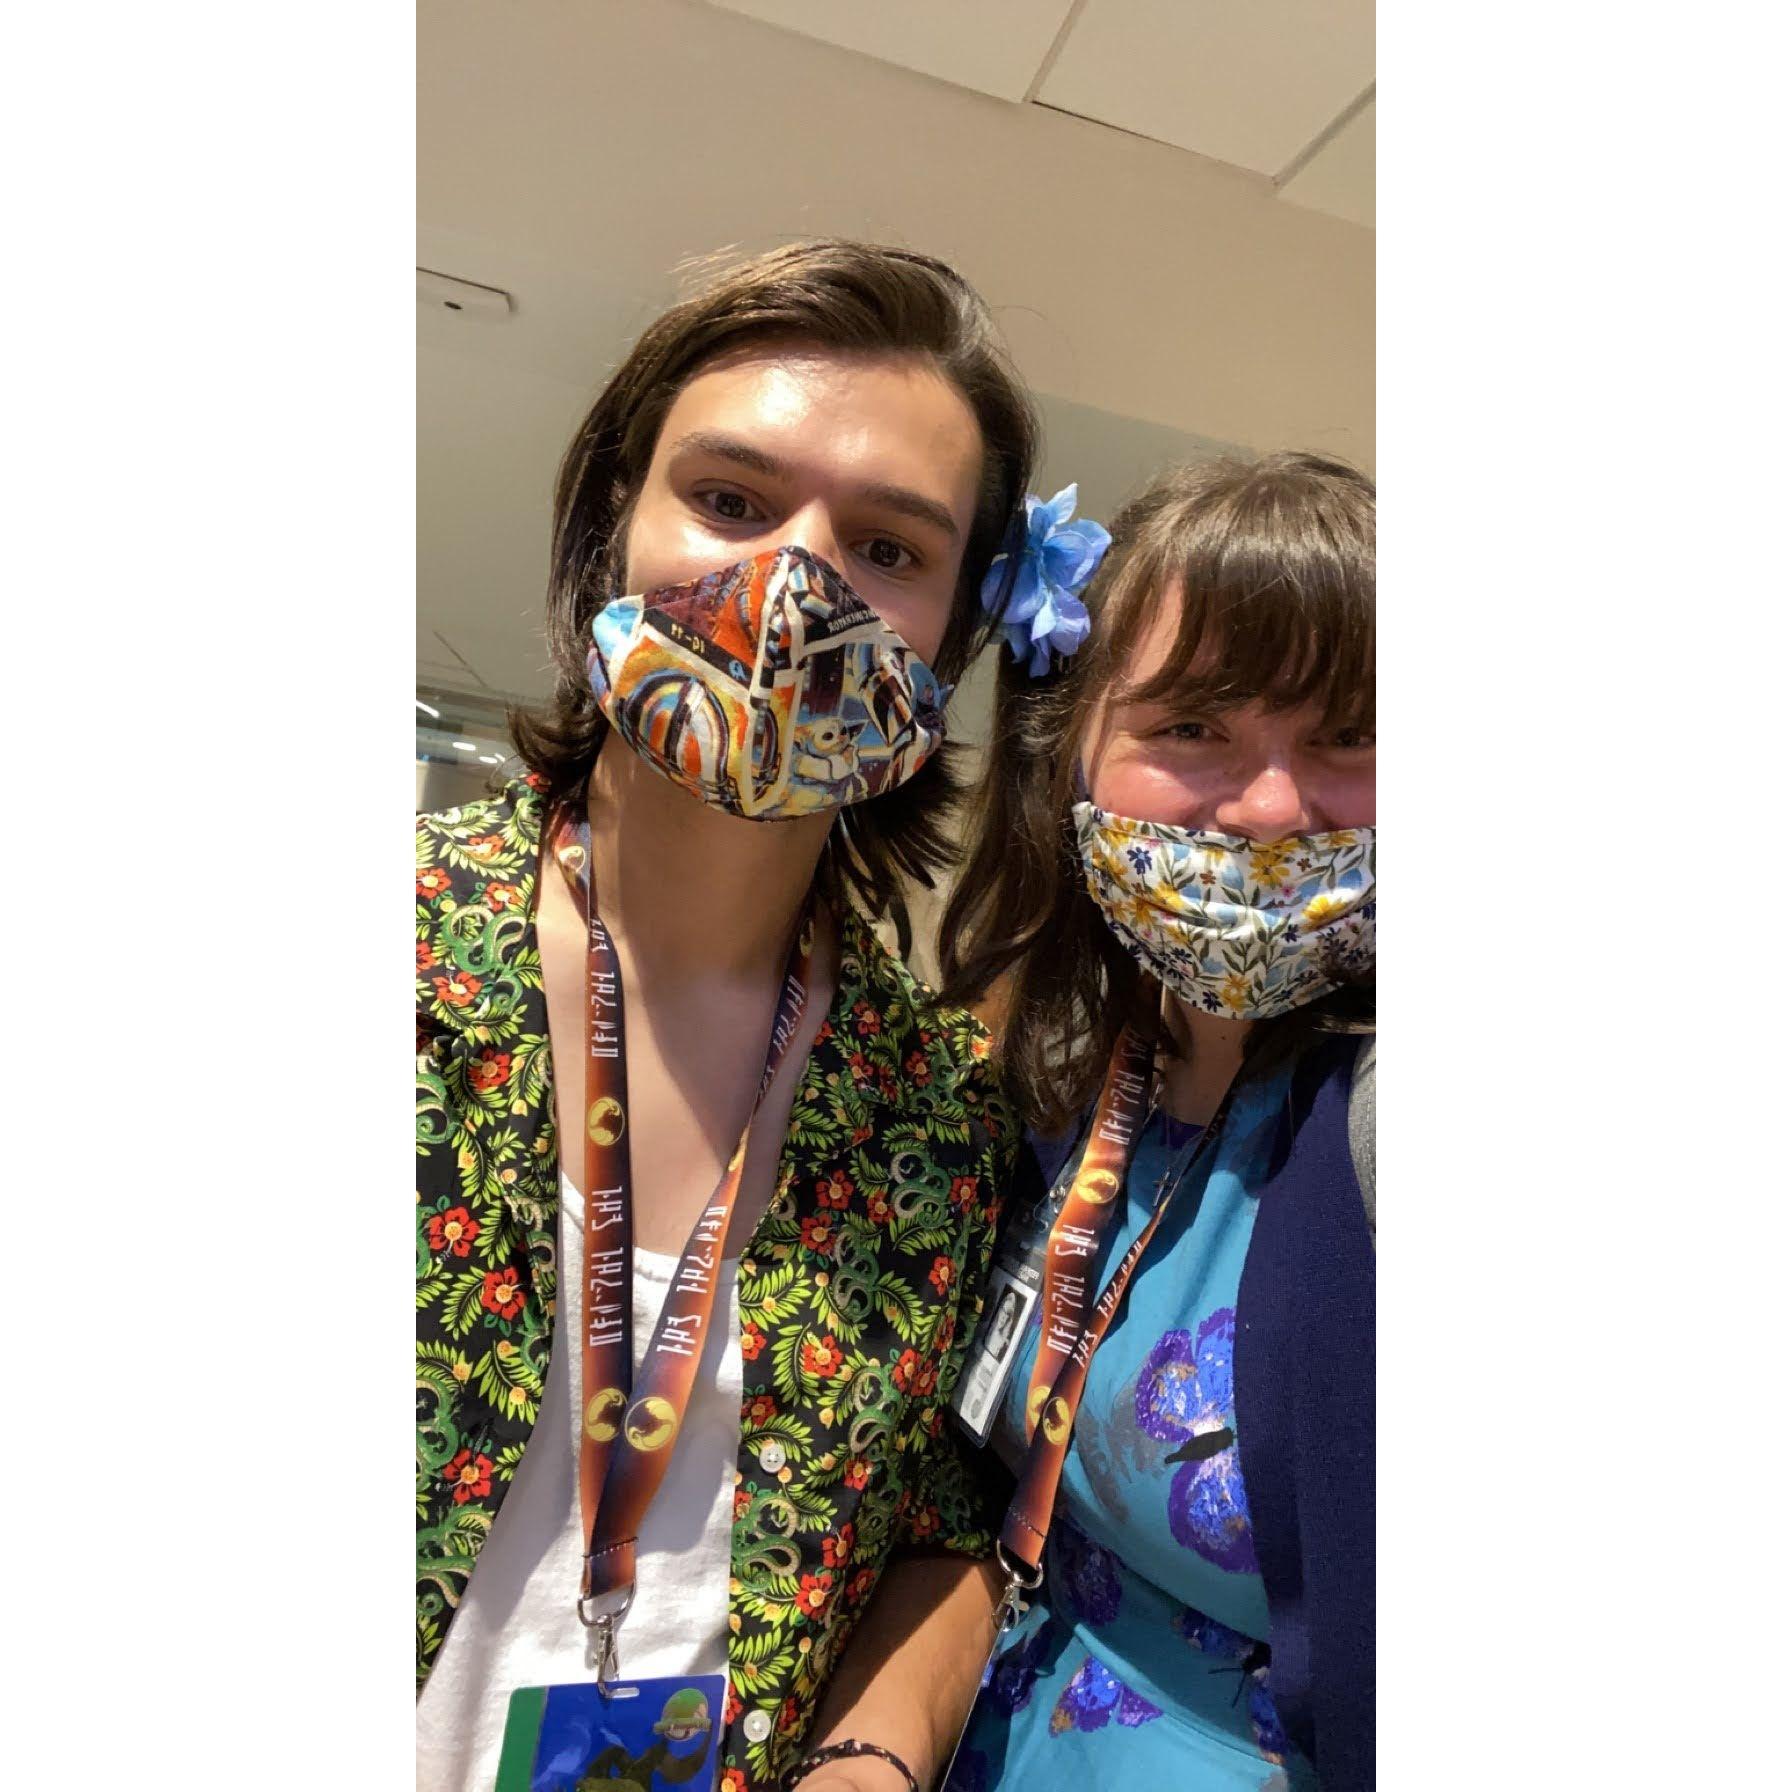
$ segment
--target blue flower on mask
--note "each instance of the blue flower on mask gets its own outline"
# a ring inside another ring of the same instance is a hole
[[[1053,653],[1069,658],[1089,635],[1090,617],[1077,597],[1093,576],[1111,541],[1108,531],[1091,519],[1072,520],[1079,491],[1073,482],[1048,502],[1028,494],[1024,540],[1017,528],[985,576],[980,596],[985,614],[998,618],[1002,633],[1016,660],[1027,663],[1030,677],[1040,677],[1049,670]],[[1004,602],[1003,590],[1009,561],[1014,561],[1012,585]]]

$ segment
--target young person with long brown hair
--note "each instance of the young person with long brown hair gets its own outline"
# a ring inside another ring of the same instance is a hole
[[[950,685],[1004,617],[980,590],[1022,506],[1036,425],[979,298],[948,266],[908,251],[826,241],[791,246],[718,273],[648,329],[606,386],[566,455],[557,493],[549,610],[557,689],[516,731],[527,773],[497,797],[418,824],[419,1782],[431,1792],[489,1791],[513,1694],[501,1771],[533,1786],[626,1771],[756,1792],[790,1776],[807,1741],[842,1745],[800,1774],[808,1792],[875,1792],[932,1776],[962,1716],[991,1627],[990,1523],[941,1405],[973,1325],[1017,1136],[976,1022],[920,986],[873,932],[880,919],[904,928],[900,886],[939,869],[955,790],[941,746]],[[576,1696],[647,1678],[668,1689],[645,1754],[600,1741],[616,1706]]]
[[[1369,1135],[1374,943],[1374,492],[1361,474],[1313,454],[1199,464],[1167,474],[1118,516],[1109,553],[1088,592],[1089,640],[1075,656],[1001,672],[994,754],[970,863],[944,927],[948,994],[995,1003],[1009,1088],[1030,1130],[997,1252],[1000,1286],[1026,1295],[1031,1317],[1000,1364],[974,1353],[966,1377],[1018,1482],[1000,1544],[1017,1617],[981,1696],[950,1782],[955,1792],[1145,1781],[1198,1791],[1289,1785],[1359,1792],[1373,1780],[1373,1167]]]

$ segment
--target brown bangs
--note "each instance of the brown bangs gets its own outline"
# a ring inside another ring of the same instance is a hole
[[[1337,465],[1299,456],[1277,456],[1270,478],[1222,461],[1189,471],[1189,491],[1179,494],[1139,530],[1138,549],[1118,571],[1108,645],[1114,671],[1125,665],[1167,591],[1181,593],[1182,614],[1173,650],[1155,677],[1114,691],[1122,701],[1177,701],[1197,710],[1257,702],[1278,710],[1322,702],[1326,726],[1371,726],[1374,716],[1374,554],[1372,496],[1336,488],[1357,478]]]

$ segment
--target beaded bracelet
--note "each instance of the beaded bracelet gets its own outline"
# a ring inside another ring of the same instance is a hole
[[[787,1792],[816,1768],[835,1759],[868,1756],[880,1759],[896,1768],[906,1779],[908,1792],[920,1792],[912,1770],[894,1753],[876,1744],[855,1740],[848,1740],[824,1747],[811,1753],[798,1762],[785,1779],[784,1786]]]

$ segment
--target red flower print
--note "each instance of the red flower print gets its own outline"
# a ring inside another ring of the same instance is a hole
[[[446,872],[438,867],[432,867],[418,873],[416,880],[416,890],[419,898],[432,901],[447,892],[451,886],[451,880]]]
[[[480,1303],[489,1311],[506,1320],[513,1318],[521,1311],[524,1303],[523,1292],[518,1285],[518,1270],[514,1266],[486,1273]]]
[[[969,1213],[977,1204],[979,1192],[978,1178],[971,1176],[959,1176],[952,1179],[949,1197],[953,1210],[961,1214]]]
[[[863,1087],[874,1078],[873,1066],[863,1053],[854,1051],[848,1058],[848,1070],[856,1087]]]
[[[801,1710],[795,1697],[788,1697],[780,1707],[777,1723],[780,1734],[788,1734],[797,1728],[801,1719]]]
[[[889,1223],[893,1217],[893,1202],[887,1189],[875,1189],[868,1192],[866,1202],[867,1215],[875,1224],[884,1225]]]
[[[482,987],[481,979],[471,974],[459,974],[451,978],[439,976],[433,980],[439,1001],[451,1006],[464,1007],[471,1003]]]
[[[547,787],[547,780],[544,775],[534,771],[525,774],[523,781],[532,789],[538,791],[544,791]]]
[[[766,1343],[765,1332],[756,1324],[749,1321],[743,1324],[741,1338],[741,1348],[743,1359],[750,1361],[757,1360]]]
[[[854,1003],[853,1008],[856,1029],[861,1037],[871,1037],[880,1033],[882,1029],[881,1017],[870,1006],[865,1000],[861,999]]]
[[[724,1707],[724,1726],[732,1725],[743,1714],[744,1704],[731,1684],[727,1691]],[[722,1785],[725,1792],[731,1781],[745,1790],[746,1782],[737,1769],[727,1769],[722,1776]]]
[[[806,1248],[820,1252],[828,1252],[832,1242],[832,1221],[828,1215],[812,1215],[802,1220],[800,1229],[801,1241]]]
[[[796,1610],[801,1616],[814,1617],[825,1611],[833,1596],[834,1574],[825,1570],[819,1575],[802,1575],[794,1604]]]
[[[443,1479],[452,1486],[454,1504],[464,1504],[472,1498],[483,1498],[491,1493],[492,1460],[483,1454],[475,1456],[469,1449],[462,1449],[443,1470]]]
[[[926,1086],[932,1081],[931,1072],[926,1057],[919,1051],[911,1052],[905,1063],[905,1068],[912,1083],[918,1086]]]
[[[914,1392],[923,1399],[931,1395],[937,1386],[938,1374],[938,1364],[930,1359],[915,1379]]]
[[[854,1127],[850,1139],[850,1144],[855,1147],[863,1144],[872,1137],[873,1129],[869,1124],[861,1124]]]
[[[495,882],[486,887],[483,900],[496,912],[521,907],[525,894],[518,884]]]
[[[845,1568],[849,1563],[855,1540],[854,1525],[848,1520],[836,1535],[824,1536],[822,1541],[823,1561],[828,1568]]]
[[[722,1771],[718,1792],[749,1792],[748,1781],[740,1769],[729,1768]],[[724,1721],[731,1726],[741,1714],[743,1708],[731,1692],[730,1697],[734,1702],[733,1714]]]
[[[738,1520],[744,1516],[751,1503],[751,1496],[744,1487],[736,1489],[733,1501],[733,1519]]]
[[[481,1092],[487,1092],[502,1086],[509,1076],[511,1060],[510,1054],[489,1048],[481,1052],[479,1058],[470,1064],[468,1073],[469,1081],[474,1089]]]
[[[835,1034],[830,1020],[824,1020],[814,1037],[817,1044],[824,1043],[834,1038]]]
[[[867,1459],[860,1457],[853,1457],[847,1462],[842,1478],[845,1486],[855,1489],[863,1489],[867,1484],[869,1478],[870,1466]]]
[[[822,1206],[843,1210],[847,1206],[854,1191],[854,1182],[845,1172],[836,1170],[823,1180],[818,1180],[816,1187],[817,1198]]]
[[[892,1385],[899,1391],[906,1393],[911,1389],[920,1370],[921,1360],[916,1351],[907,1348],[891,1372]]]
[[[419,941],[416,946],[416,968],[419,973],[430,971],[439,962],[432,946],[427,942]]]
[[[874,1569],[864,1568],[857,1572],[847,1587],[845,1597],[849,1604],[857,1604],[869,1594],[878,1578]]]
[[[806,1340],[802,1347],[802,1363],[805,1371],[822,1378],[831,1378],[838,1374],[843,1364],[844,1353],[831,1333],[820,1341]]]
[[[481,1228],[479,1223],[463,1205],[431,1217],[428,1222],[428,1240],[431,1251],[449,1250],[452,1255],[459,1258],[467,1258],[472,1243],[479,1236]]]
[[[973,1058],[979,1060],[987,1058],[992,1046],[992,1040],[986,1035],[974,1036],[971,1042],[971,1051]]]
[[[743,1406],[743,1422],[750,1428],[757,1428],[766,1425],[777,1416],[776,1400],[769,1394],[760,1393]]]
[[[912,1513],[909,1519],[910,1528],[914,1536],[923,1539],[937,1534],[941,1528],[941,1517],[937,1507],[930,1505]]]
[[[502,835],[489,834],[474,837],[465,842],[463,848],[467,856],[482,862],[490,861],[500,855],[505,847]]]
[[[952,1283],[955,1273],[955,1265],[949,1257],[937,1256],[929,1273],[929,1281],[940,1295],[945,1295]]]

